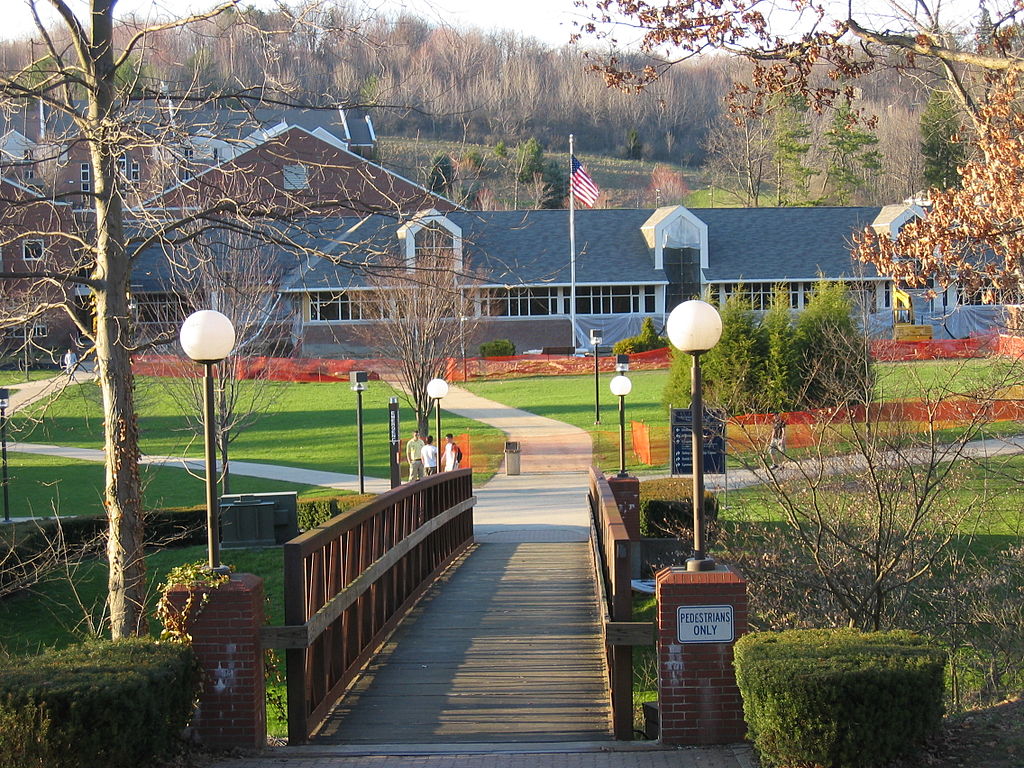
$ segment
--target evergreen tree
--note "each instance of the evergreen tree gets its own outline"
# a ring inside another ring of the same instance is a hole
[[[453,187],[455,172],[451,157],[445,152],[434,157],[428,178],[427,186],[430,191],[450,198]]]
[[[798,96],[784,99],[774,111],[774,154],[777,188],[776,203],[779,207],[809,202],[809,182],[814,171],[804,163],[811,144],[809,140],[810,130],[805,117],[807,104],[804,98]]]
[[[921,118],[921,127],[922,139],[921,150],[924,161],[924,180],[929,187],[941,190],[959,188],[961,179],[958,169],[967,161],[967,145],[955,140],[961,129],[960,115],[951,95],[942,91],[933,91],[929,99]]]
[[[741,413],[756,410],[764,375],[767,352],[766,339],[761,329],[759,320],[745,292],[738,290],[731,294],[720,310],[723,328],[722,336],[717,345],[702,356],[702,371],[707,404],[725,407],[729,413]]]
[[[626,159],[639,160],[643,159],[643,144],[639,138],[639,134],[636,128],[633,128],[628,131],[626,140],[625,153]]]
[[[867,402],[870,398],[869,386],[873,375],[866,337],[856,318],[854,304],[845,285],[841,282],[818,280],[805,308],[796,319],[794,334],[794,354],[797,367],[799,398],[796,406],[806,408],[819,408]]]
[[[662,405],[666,408],[688,408],[691,401],[691,380],[692,356],[679,351],[675,347],[671,347],[672,359],[669,376],[662,393]]]
[[[543,176],[544,183],[540,205],[541,209],[564,209],[569,190],[568,180],[561,163],[550,159],[546,164]]]
[[[761,395],[765,404],[759,410],[771,412],[790,411],[796,401],[798,385],[789,292],[783,284],[775,287],[770,310],[762,317],[762,326],[766,347],[765,371]]]
[[[501,159],[506,159],[509,153],[508,148],[504,140],[499,140],[494,149],[494,155]]]
[[[519,183],[528,183],[533,181],[535,175],[545,173],[545,162],[541,145],[535,138],[531,137],[524,143],[518,146],[516,150],[516,159],[517,179]]]
[[[831,126],[824,134],[827,157],[827,167],[821,195],[831,202],[842,205],[849,204],[853,194],[865,185],[866,174],[881,170],[880,154],[874,148],[878,143],[878,138],[857,123],[849,98],[836,105]]]

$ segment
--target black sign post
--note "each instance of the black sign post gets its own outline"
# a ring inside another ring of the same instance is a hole
[[[398,397],[391,397],[389,404],[389,436],[390,474],[391,488],[394,489],[400,485],[400,426]]]
[[[671,409],[671,474],[676,475],[693,475],[693,449],[692,444],[693,422],[691,409]],[[703,409],[703,452],[705,473],[720,474],[725,473],[725,411],[720,409]]]

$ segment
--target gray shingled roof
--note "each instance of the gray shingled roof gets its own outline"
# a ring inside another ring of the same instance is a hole
[[[462,229],[464,254],[469,270],[482,272],[487,283],[506,285],[540,284],[568,284],[570,280],[570,253],[567,210],[532,210],[528,211],[463,211],[449,213],[447,218]],[[594,210],[576,212],[576,284],[641,283],[666,283],[665,272],[653,268],[653,257],[639,229],[651,212],[639,210]],[[372,262],[376,252],[397,253],[398,242],[396,234],[400,224],[393,219],[375,215],[367,219],[346,235],[347,245],[333,250],[343,261],[361,264],[368,258]],[[285,286],[291,290],[356,287],[366,284],[361,271],[347,263],[336,263],[326,259],[317,259]]]
[[[692,213],[707,223],[709,243],[709,267],[705,272],[706,281],[743,280],[815,280],[819,274],[833,278],[878,275],[870,266],[851,262],[852,235],[870,224],[880,211],[879,207],[809,207],[805,208],[713,209],[691,209]]]

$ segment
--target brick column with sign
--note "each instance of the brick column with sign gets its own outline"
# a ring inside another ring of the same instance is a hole
[[[746,581],[731,567],[719,565],[715,571],[691,572],[675,567],[663,569],[657,575],[658,630],[657,634],[660,735],[662,743],[677,745],[724,744],[742,741],[746,732],[740,695],[733,667],[733,644],[747,629]]]

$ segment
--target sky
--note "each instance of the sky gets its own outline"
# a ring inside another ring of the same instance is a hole
[[[576,6],[573,0],[353,0],[354,4],[389,12],[408,11],[429,21],[442,22],[455,27],[476,27],[484,30],[513,29],[557,47],[565,44],[576,29],[573,23],[586,21],[585,13]],[[190,11],[203,10],[215,4],[215,0],[119,0],[117,8],[121,13],[138,12],[152,15],[154,19],[167,16],[180,16]],[[28,35],[34,28],[26,0],[0,0],[5,12],[0,39]],[[979,0],[931,0],[931,5],[941,4],[945,10],[944,17],[949,21],[963,22],[976,18]],[[884,0],[854,0],[855,12],[859,14],[874,7],[885,8]],[[242,0],[244,5],[273,6],[275,0]],[[772,20],[774,27],[785,28],[788,20],[777,14]],[[634,37],[627,31],[619,30],[620,43],[626,43]],[[828,0],[841,13],[848,0]],[[73,7],[85,8],[85,0],[67,0]],[[47,5],[46,0],[39,0],[39,7]],[[882,23],[879,28],[890,26]]]

